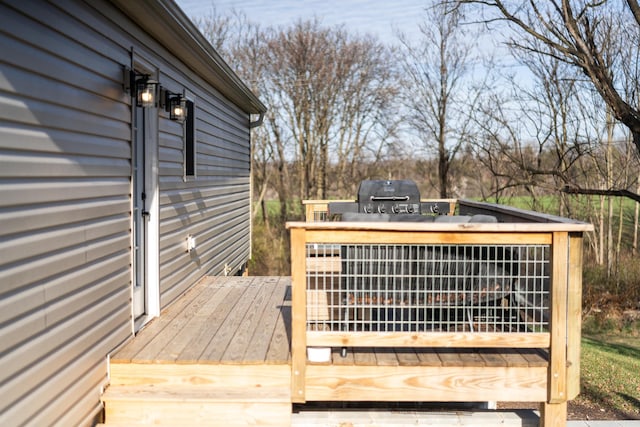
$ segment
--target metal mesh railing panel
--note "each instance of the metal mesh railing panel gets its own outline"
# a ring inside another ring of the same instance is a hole
[[[321,331],[373,331],[514,332],[540,332],[547,329],[548,322],[550,246],[545,245],[342,245],[307,243],[307,329]]]

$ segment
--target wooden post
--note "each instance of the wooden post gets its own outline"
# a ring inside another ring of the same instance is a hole
[[[567,304],[569,257],[569,244],[567,232],[553,232],[551,275],[550,328],[550,356],[548,378],[548,398],[545,413],[553,413],[554,419],[559,417],[564,402],[564,419],[566,423],[567,379]],[[561,423],[552,425],[565,425]]]
[[[292,369],[291,373],[292,379],[292,389],[291,394],[293,403],[305,403],[306,347],[306,245],[305,228],[291,228],[291,265],[292,287],[292,330],[291,345]]]
[[[540,427],[566,427],[567,409],[567,402],[565,402],[554,404],[545,403],[541,405]]]
[[[581,233],[572,233],[569,237],[568,307],[567,314],[567,321],[568,325],[567,334],[567,399],[570,400],[576,398],[580,391],[580,359],[581,347],[582,283],[583,241]]]

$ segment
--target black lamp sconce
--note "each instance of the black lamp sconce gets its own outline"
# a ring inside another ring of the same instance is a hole
[[[136,105],[144,108],[157,106],[159,87],[159,83],[148,75],[144,74],[139,74],[135,72],[127,67],[125,66],[123,84],[125,92],[136,98]]]
[[[123,84],[125,92],[136,98],[136,105],[145,108],[158,106],[168,112],[171,120],[182,122],[186,119],[187,113],[186,99],[180,94],[172,92],[160,86],[157,81],[152,79],[149,75],[137,73],[128,67],[124,68]]]
[[[161,87],[161,94],[160,96],[162,104],[161,107],[163,107],[169,114],[170,119],[175,121],[182,122],[185,120],[187,115],[186,100],[181,94],[174,93],[167,90]]]

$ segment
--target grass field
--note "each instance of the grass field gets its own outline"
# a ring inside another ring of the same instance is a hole
[[[640,338],[637,330],[627,330],[615,334],[611,332],[585,335],[582,342],[581,379],[582,386],[581,393],[572,405],[574,411],[590,414],[589,419],[640,419]]]

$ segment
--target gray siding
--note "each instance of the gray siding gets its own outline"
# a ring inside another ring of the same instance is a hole
[[[128,59],[126,50],[106,58],[104,52],[114,52],[113,42],[92,32],[78,42],[74,36],[89,32],[85,24],[54,6],[32,2],[14,2],[16,6],[0,3],[0,44],[2,48],[0,59],[0,329],[0,425],[71,425],[87,422],[99,411],[100,388],[106,381],[106,354],[131,334],[130,281],[130,203],[129,196],[131,117],[129,102],[117,89],[121,79],[121,64]]]
[[[248,259],[250,244],[250,163],[249,114],[234,106],[211,86],[209,77],[195,75],[152,37],[109,2],[61,0],[52,3],[20,0],[0,2],[0,226],[0,396],[0,425],[87,425],[100,410],[99,396],[107,378],[107,354],[132,335],[131,298],[131,110],[130,99],[122,90],[122,66],[131,64],[131,47],[159,68],[161,83],[177,91],[185,88],[196,97],[197,179],[183,180],[182,126],[167,119],[165,111],[159,111],[160,264],[161,307],[166,306],[205,274],[223,274],[226,265],[234,272]],[[188,234],[196,236],[198,247],[194,254],[185,252],[185,241]]]
[[[248,117],[204,91],[196,92],[196,107],[197,167],[196,178],[183,181],[183,156],[175,146],[175,141],[181,138],[181,127],[174,123],[161,125],[160,146],[160,160],[161,222],[160,226],[161,258],[161,300],[163,306],[184,291],[206,271],[216,274],[223,274],[226,263],[234,274],[248,258],[250,245],[249,223],[250,219],[250,155]],[[188,234],[196,236],[197,250],[191,254],[185,253],[185,241]],[[176,129],[180,135],[172,134]]]

